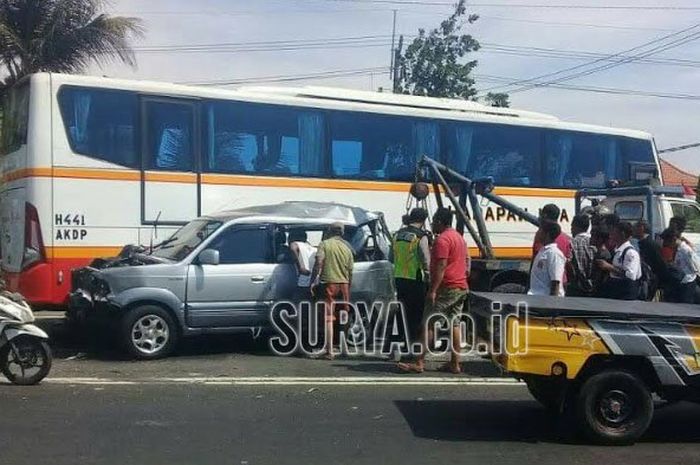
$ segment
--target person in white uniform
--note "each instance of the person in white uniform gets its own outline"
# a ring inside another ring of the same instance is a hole
[[[289,232],[289,247],[294,257],[298,275],[297,282],[297,289],[296,298],[297,302],[306,301],[311,301],[311,271],[314,265],[316,257],[316,248],[308,243],[307,233],[303,230],[296,229]]]
[[[597,260],[597,264],[601,269],[610,273],[610,277],[604,286],[603,297],[621,300],[638,300],[640,296],[640,286],[642,275],[641,257],[637,249],[631,242],[633,227],[629,222],[620,222],[613,227],[612,238],[617,246],[614,253],[612,263]]]
[[[564,297],[565,293],[563,284],[566,262],[566,258],[557,245],[555,241],[557,237],[561,234],[561,228],[557,222],[547,221],[541,225],[539,230],[540,238],[544,245],[537,254],[534,260],[530,275],[530,287],[528,293],[530,295],[546,295]]]
[[[673,252],[673,261],[671,265],[674,272],[670,273],[672,277],[665,291],[665,300],[670,302],[694,304],[698,288],[697,282],[700,275],[700,261],[693,248],[684,241],[678,231],[673,228],[668,228],[661,235],[665,247],[670,248]]]

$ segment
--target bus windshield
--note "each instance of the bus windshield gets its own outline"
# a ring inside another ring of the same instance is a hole
[[[171,237],[155,247],[152,253],[153,256],[175,261],[183,260],[207,238],[221,226],[223,222],[210,220],[202,220],[198,219],[190,222],[174,233]]]
[[[4,155],[15,151],[27,142],[27,133],[29,109],[29,82],[16,87],[10,88],[3,97],[4,118],[2,122],[2,146],[0,149],[0,154]]]

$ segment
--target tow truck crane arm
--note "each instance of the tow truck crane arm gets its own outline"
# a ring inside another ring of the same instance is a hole
[[[540,223],[538,217],[497,195],[493,193],[494,185],[493,178],[488,178],[473,180],[424,155],[418,164],[417,177],[416,182],[431,182],[438,207],[444,206],[441,194],[442,190],[450,201],[458,216],[458,231],[463,234],[466,228],[480,251],[481,257],[489,260],[494,258],[493,247],[487,230],[478,196],[482,197],[492,202],[518,217],[538,227]],[[473,219],[476,224],[476,228],[472,225],[467,209],[467,200],[473,214]],[[458,186],[459,190],[457,196],[450,184]]]

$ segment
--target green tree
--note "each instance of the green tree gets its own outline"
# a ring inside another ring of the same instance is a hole
[[[477,93],[472,73],[478,64],[477,60],[467,60],[469,53],[479,50],[480,44],[475,38],[461,31],[467,25],[472,24],[480,18],[475,14],[466,14],[466,0],[459,0],[452,15],[442,22],[439,27],[427,32],[423,29],[419,29],[417,37],[404,49],[404,36],[399,37],[399,44],[395,52],[394,83],[394,92],[417,95],[475,100]],[[490,94],[486,98],[487,102],[494,106],[509,106],[508,94]]]
[[[506,93],[495,93],[489,92],[484,98],[484,102],[488,105],[496,107],[506,108],[510,106],[509,95]]]
[[[143,36],[143,27],[139,18],[111,16],[102,12],[104,5],[104,0],[0,0],[0,64],[7,73],[2,86],[9,86],[27,74],[44,71],[72,73],[81,73],[91,63],[102,64],[117,60],[135,67],[135,56],[128,39]]]

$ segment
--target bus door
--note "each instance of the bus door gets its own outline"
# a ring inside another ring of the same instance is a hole
[[[142,128],[141,220],[142,224],[151,225],[157,224],[170,225],[182,224],[200,216],[200,181],[199,158],[200,136],[197,129],[198,106],[196,101],[181,99],[144,97],[141,104]]]

